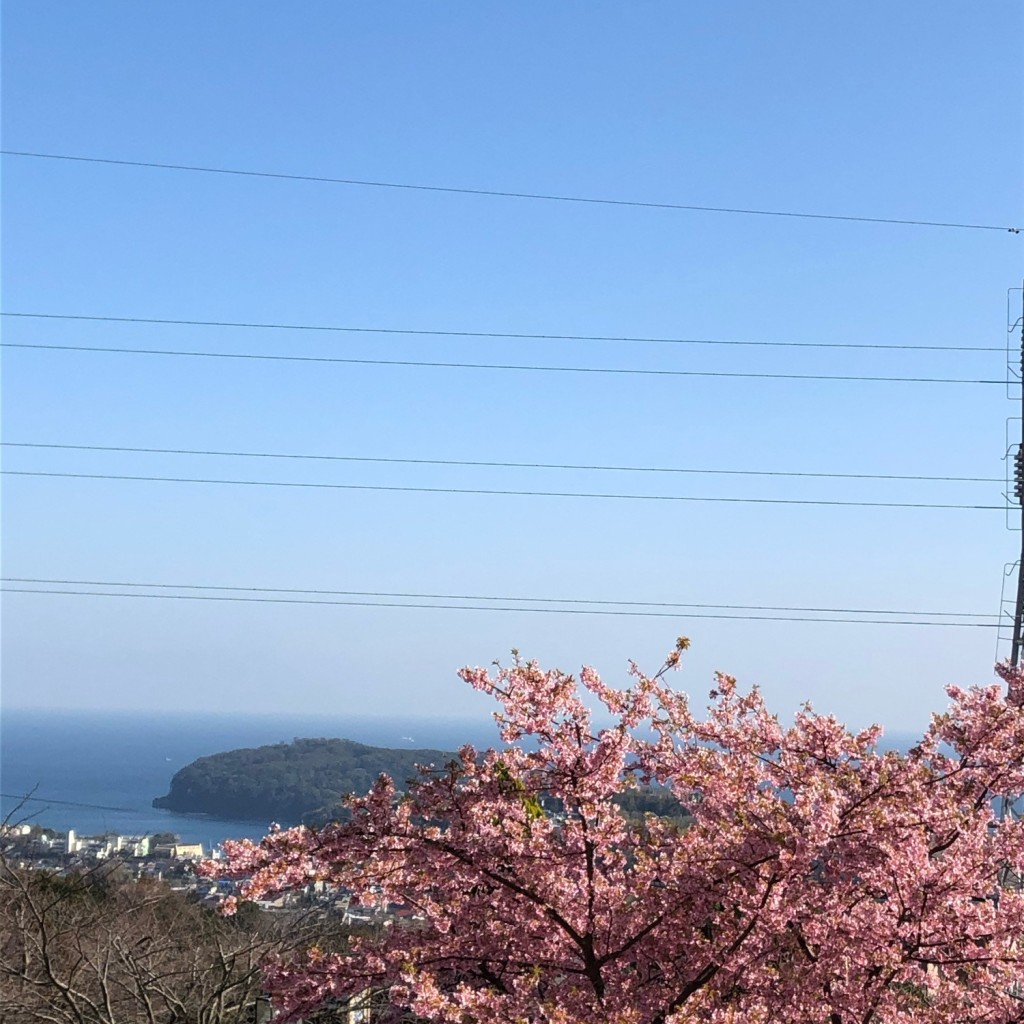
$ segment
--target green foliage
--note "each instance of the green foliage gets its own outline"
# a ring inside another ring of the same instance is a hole
[[[417,764],[442,765],[454,755],[433,749],[408,750],[374,747],[343,739],[297,739],[289,743],[235,750],[200,758],[175,773],[168,795],[152,801],[154,806],[182,812],[205,813],[229,820],[265,822],[276,821],[285,826],[295,824],[305,819],[324,820],[344,814],[339,801],[348,793],[365,794],[381,772],[390,775],[399,787],[416,775]]]

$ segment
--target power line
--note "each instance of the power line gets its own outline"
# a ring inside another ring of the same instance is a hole
[[[778,615],[754,615],[715,613],[688,613],[684,616],[668,612],[570,608],[535,608],[519,606],[489,606],[461,604],[417,603],[346,600],[320,600],[297,598],[245,597],[233,595],[138,593],[51,589],[32,589],[4,586],[0,591],[7,593],[141,599],[301,605],[450,610],[454,611],[513,612],[542,614],[597,615],[629,617],[642,617],[787,622],[807,622],[886,625],[941,626],[975,628],[998,628],[998,623],[968,622],[946,622],[918,619],[913,620],[805,617]]]
[[[990,613],[975,613],[894,609],[691,603],[571,598],[531,597],[500,595],[427,593],[417,592],[384,592],[374,591],[195,584],[12,577],[0,577],[0,582],[42,585],[62,585],[209,591],[245,593],[414,599],[422,600],[471,601],[497,601],[556,605],[561,604],[595,606],[610,606],[634,608],[790,612],[833,614],[927,616],[949,618],[991,618]]]
[[[0,797],[11,800],[40,803],[108,811],[134,813],[139,809],[93,804],[74,801],[62,800],[23,794],[19,795],[6,793],[0,793]]]
[[[685,204],[472,188],[295,174],[195,165],[165,163],[3,149],[0,153],[9,156],[130,167],[308,182],[440,193],[597,205],[757,216],[972,230],[1004,231],[1016,234],[1021,232],[1020,227],[987,224],[819,213]]]
[[[715,496],[690,496],[494,489],[353,484],[313,482],[248,480],[112,474],[2,470],[0,475],[25,477],[197,484],[386,492],[503,496],[576,498],[679,502],[692,502],[852,507],[977,510],[1005,511],[1005,505],[859,501]]]
[[[989,379],[854,375],[837,375],[624,368],[475,363],[456,361],[395,360],[255,353],[236,353],[94,346],[3,342],[0,348],[138,355],[261,361],[453,369],[463,369],[609,375],[822,381],[990,385],[1005,386],[1004,379]]]
[[[289,460],[302,460],[359,463],[557,470],[709,475],[836,479],[890,480],[924,482],[1005,483],[1002,477],[990,478],[955,476],[786,471],[778,470],[740,470],[713,468],[691,468],[572,464],[442,459],[408,458],[233,451],[88,445],[1,441],[0,446],[21,448],[144,454],[159,454]]]
[[[221,321],[27,312],[0,312],[3,317],[176,326],[196,326],[226,328],[410,336],[531,340],[582,341],[676,345],[734,346],[909,351],[964,352],[1005,352],[1005,346],[942,346],[938,345],[784,341],[567,334],[391,328],[234,321]]]

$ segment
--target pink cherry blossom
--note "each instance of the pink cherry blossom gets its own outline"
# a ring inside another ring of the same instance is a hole
[[[1024,1021],[1024,821],[999,815],[1000,800],[1024,793],[1024,675],[1006,666],[998,670],[1007,687],[949,688],[950,704],[908,754],[878,751],[878,727],[852,734],[833,718],[804,709],[787,728],[768,712],[757,689],[742,691],[733,677],[719,676],[704,714],[664,681],[687,645],[682,641],[653,678],[632,667],[629,689],[612,689],[587,667],[574,677],[517,658],[510,668],[462,670],[463,681],[495,698],[505,747],[480,753],[465,746],[451,762],[425,772],[402,794],[383,776],[366,796],[350,800],[351,821],[322,828],[277,830],[259,843],[226,843],[227,864],[208,864],[204,871],[242,879],[241,898],[254,899],[319,880],[344,888],[363,906],[410,908],[417,920],[353,939],[349,951],[266,965],[267,984],[286,1019],[296,1020],[324,1003],[384,992],[395,1010],[450,1024],[692,1024],[855,1024],[1005,1024]],[[614,799],[635,783],[668,787],[693,816],[688,828],[653,816],[630,821]],[[588,694],[612,716],[612,725],[597,729],[585,699]]]

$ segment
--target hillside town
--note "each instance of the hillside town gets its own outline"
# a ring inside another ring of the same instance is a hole
[[[176,834],[126,835],[110,832],[84,837],[71,830],[64,832],[30,823],[0,826],[0,858],[12,869],[48,872],[59,877],[116,872],[120,881],[156,880],[166,882],[172,892],[180,893],[214,909],[228,896],[237,895],[240,883],[229,879],[210,879],[199,874],[196,869],[201,860],[222,861],[223,850],[217,845],[208,851],[200,843],[182,843]],[[411,923],[420,919],[409,908],[395,905],[380,908],[354,905],[349,892],[319,881],[275,897],[251,901],[253,906],[267,913],[315,910],[337,919],[343,927],[388,927],[395,923]]]
[[[80,835],[74,829],[63,832],[32,823],[5,825],[0,831],[5,854],[10,858],[21,862],[21,866],[70,871],[105,860],[118,859],[137,868],[139,874],[163,874],[203,859],[205,854],[202,844],[182,843],[177,835],[170,833],[151,835],[123,835],[111,832],[88,836]],[[213,850],[210,856],[217,857],[219,851]]]

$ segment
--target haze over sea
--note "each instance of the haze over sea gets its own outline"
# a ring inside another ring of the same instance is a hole
[[[2,815],[64,831],[73,829],[82,836],[110,831],[125,834],[177,833],[186,842],[202,842],[207,848],[225,838],[259,837],[266,833],[268,822],[241,823],[154,809],[151,801],[167,793],[173,774],[197,757],[234,749],[288,741],[298,737],[341,737],[377,746],[453,750],[467,741],[481,747],[494,745],[497,731],[486,716],[476,719],[412,716],[328,716],[312,714],[275,715],[129,712],[63,712],[5,709],[0,720],[0,783]],[[31,792],[33,796],[16,811],[20,799]]]

